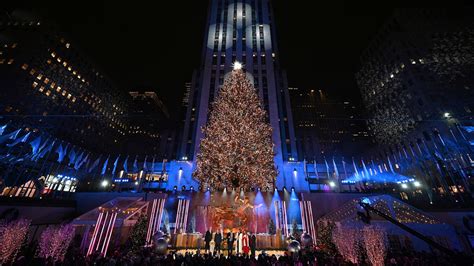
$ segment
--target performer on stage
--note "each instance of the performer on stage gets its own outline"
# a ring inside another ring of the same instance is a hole
[[[215,250],[217,254],[220,254],[221,250],[222,236],[222,235],[220,231],[217,231],[214,237],[215,245]]]
[[[241,240],[242,250],[243,254],[248,255],[250,250],[249,243],[249,237],[247,232],[244,232],[242,235],[242,242]]]
[[[254,258],[255,258],[256,252],[256,238],[255,234],[252,234],[249,241],[250,243],[251,257]]]
[[[210,242],[212,238],[212,234],[208,229],[205,234],[205,239],[204,237],[205,245],[205,251],[208,252],[209,252],[210,246]]]
[[[211,238],[212,238],[209,245],[210,245],[210,254],[214,255],[215,247],[216,244],[214,238],[215,240],[215,233],[213,233]]]
[[[232,255],[232,252],[234,244],[235,239],[234,236],[234,232],[233,234],[230,230],[230,232],[228,232],[227,237],[227,243],[228,255]]]
[[[236,246],[235,248],[236,254],[241,254],[242,252],[242,231],[239,230],[239,231],[236,236]]]

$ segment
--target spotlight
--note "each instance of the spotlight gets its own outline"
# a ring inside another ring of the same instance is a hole
[[[186,186],[184,184],[182,187],[182,191],[185,191],[186,190]]]
[[[277,191],[278,191],[277,187],[276,186],[274,190]]]
[[[207,187],[207,191],[210,191],[210,187]]]
[[[137,181],[136,180],[135,185],[138,185],[140,183]]]
[[[286,186],[284,186],[283,189],[284,190],[286,191]]]
[[[107,180],[103,180],[101,183],[102,188],[103,187],[107,187],[108,185],[108,181]]]
[[[330,187],[334,188],[336,185],[337,184],[333,181],[330,181],[329,184]]]
[[[175,192],[177,190],[177,186],[174,186],[173,189]]]
[[[408,187],[409,186],[405,183],[402,183],[401,186],[402,189],[407,189]]]
[[[430,202],[431,206],[433,203],[431,200]]]
[[[415,187],[420,187],[421,185],[422,184],[418,181],[414,181],[413,184]]]
[[[451,116],[452,115],[448,112],[445,112],[444,115],[445,118],[450,118]]]
[[[194,191],[194,187],[192,185],[190,188],[191,191]]]
[[[295,188],[293,187],[290,189],[293,191],[295,191]]]

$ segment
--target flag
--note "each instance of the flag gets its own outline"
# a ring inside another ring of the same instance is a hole
[[[74,169],[78,170],[77,169],[79,168],[79,164],[81,163],[82,159],[84,156],[85,152],[83,150],[75,159],[74,163],[73,164]]]
[[[368,171],[365,164],[364,160],[362,158],[363,173],[364,173],[367,178],[368,176]]]
[[[359,173],[356,165],[354,159],[354,157],[352,157],[353,165],[356,178],[357,177],[359,177]]]
[[[39,136],[33,140],[29,143],[31,145],[32,149],[32,154],[34,155],[39,151],[39,147],[41,143],[41,136]]]
[[[82,158],[82,160],[78,160],[78,161],[75,165],[74,169],[79,170],[86,161],[87,163],[88,158],[90,154],[89,152],[87,155]]]
[[[325,163],[326,167],[327,173],[328,178],[330,178],[330,172],[328,163],[326,159],[324,158]]]
[[[126,158],[124,161],[123,165],[123,169],[125,173],[128,173],[128,156],[129,158],[128,154]]]
[[[344,156],[342,159],[343,170],[344,172],[344,177],[347,179],[348,178],[346,168],[346,163],[344,159]]]
[[[54,140],[51,142],[48,141],[44,143],[48,145],[43,145],[44,148],[42,149],[41,150],[34,159],[36,161],[41,158],[44,158],[48,152],[52,150],[52,149],[55,144],[56,140]]]
[[[153,156],[152,164],[151,167],[151,171],[154,172],[155,168],[155,156]]]
[[[138,172],[138,168],[137,159],[138,155],[136,155],[133,165],[133,172]]]
[[[334,156],[332,161],[333,161],[334,172],[337,179],[339,179],[339,174],[336,163],[335,162]]]
[[[0,144],[2,144],[8,140],[15,139],[16,139],[18,135],[21,130],[22,129],[18,129],[18,130],[12,132],[1,137],[0,138]]]
[[[4,132],[7,126],[7,124],[6,124],[2,126],[0,126],[0,136],[3,135]]]
[[[76,153],[73,146],[72,148],[68,155],[69,161],[68,165],[69,164],[70,165],[74,163],[75,161],[76,155]]]
[[[113,169],[112,172],[112,176],[116,175],[115,174],[115,173],[119,159],[120,155],[118,155],[114,163]]]
[[[28,133],[23,136],[24,137],[18,138],[13,142],[14,143],[8,144],[5,146],[12,147],[20,143],[22,143],[27,142],[29,137],[31,133],[32,132],[28,132]]]
[[[37,160],[39,158],[44,155],[44,153],[43,151],[45,150],[46,146],[50,144],[50,137],[43,142],[39,148],[37,148],[36,152],[32,154],[32,160]]]
[[[314,171],[317,179],[319,179],[319,175],[317,167],[317,162],[315,158],[314,160]]]
[[[108,161],[110,156],[110,154],[105,161],[103,166],[102,169],[101,174],[102,176],[106,173]]]
[[[66,155],[68,146],[70,145],[68,144],[67,143],[66,147],[63,147],[62,143],[61,143],[56,150],[57,155],[58,153],[58,158],[57,162],[60,163],[64,160],[64,158]]]
[[[147,155],[146,155],[144,160],[143,169],[145,172],[148,171],[147,164]]]
[[[99,156],[93,163],[89,169],[88,172],[90,173],[98,166],[100,162],[101,156]]]

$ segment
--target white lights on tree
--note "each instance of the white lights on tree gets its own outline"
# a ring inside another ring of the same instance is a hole
[[[354,264],[358,264],[358,255],[357,247],[360,242],[361,238],[359,229],[346,226],[338,225],[334,230],[332,235],[333,241],[337,248],[339,252],[345,260],[349,261]]]
[[[387,244],[385,231],[381,228],[376,227],[372,226],[368,226],[363,229],[364,244],[367,256],[372,265],[377,266],[383,266],[387,250]]]
[[[226,186],[246,190],[253,188],[273,188],[277,172],[274,163],[274,155],[272,137],[272,128],[267,121],[267,115],[253,86],[246,76],[245,72],[240,69],[242,65],[238,62],[234,62],[234,69],[226,79],[215,101],[212,105],[207,125],[203,129],[204,137],[201,141],[196,163],[196,169],[193,175],[200,182],[203,187],[210,187],[214,189],[223,190]]]

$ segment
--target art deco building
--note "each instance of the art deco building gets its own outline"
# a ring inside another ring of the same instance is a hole
[[[226,74],[231,71],[233,63],[237,61],[242,62],[245,70],[253,83],[269,116],[269,121],[273,128],[273,139],[276,155],[275,159],[277,164],[297,158],[297,154],[290,103],[287,86],[286,78],[280,67],[278,60],[279,55],[275,35],[275,27],[270,0],[210,0],[209,11],[205,34],[205,40],[202,55],[202,62],[200,68],[193,75],[189,97],[189,101],[179,153],[180,159],[193,159],[199,150],[200,139],[203,137],[201,129],[207,122],[210,105],[214,100],[222,85]]]

